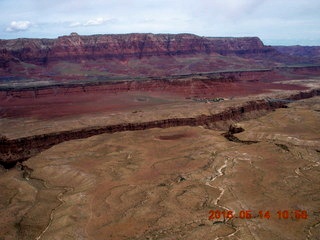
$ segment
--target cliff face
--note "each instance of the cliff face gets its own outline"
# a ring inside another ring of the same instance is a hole
[[[256,37],[232,38],[216,38],[202,37],[190,34],[130,34],[108,35],[102,35],[82,36],[75,33],[68,36],[63,36],[56,39],[27,39],[5,40],[0,40],[0,63],[3,68],[8,61],[20,61],[38,64],[45,64],[52,61],[65,60],[70,60],[103,59],[113,59],[111,58],[126,59],[132,57],[141,58],[149,56],[178,55],[201,53],[205,53],[234,54],[238,55],[255,54],[270,52],[275,52],[273,48],[264,46],[260,39]]]

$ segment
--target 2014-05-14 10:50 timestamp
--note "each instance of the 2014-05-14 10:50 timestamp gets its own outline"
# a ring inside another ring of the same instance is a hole
[[[306,210],[280,210],[276,212],[272,212],[268,210],[263,211],[261,210],[255,213],[251,210],[242,210],[237,213],[239,214],[237,214],[233,211],[210,210],[209,213],[209,220],[222,219],[229,219],[234,218],[247,219],[256,218],[265,219],[269,219],[273,217],[277,217],[279,219],[306,219],[308,218],[308,214]]]

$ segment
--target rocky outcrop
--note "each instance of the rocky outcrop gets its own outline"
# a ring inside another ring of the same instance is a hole
[[[244,130],[243,128],[236,125],[230,125],[229,128],[228,132],[221,134],[228,140],[234,142],[241,143],[249,145],[254,143],[258,143],[257,141],[253,141],[241,140],[235,136],[234,135],[234,134],[243,132]]]
[[[276,51],[271,47],[265,46],[259,38],[255,37],[229,38],[220,38],[202,37],[191,34],[131,34],[101,35],[83,36],[74,33],[68,36],[63,36],[56,39],[27,39],[5,40],[0,40],[0,67],[4,67],[9,61],[18,61],[27,62],[44,65],[52,61],[59,61],[63,60],[74,61],[89,59],[110,59],[114,58],[121,59],[125,59],[133,57],[140,58],[151,56],[163,56],[203,53],[207,54],[211,53],[245,55],[273,52]]]
[[[85,138],[96,135],[106,133],[113,133],[117,132],[143,130],[153,128],[165,128],[181,126],[208,126],[214,122],[230,120],[239,120],[247,113],[264,110],[268,111],[278,108],[285,107],[286,100],[295,100],[312,97],[320,94],[320,89],[292,95],[285,99],[264,100],[252,101],[248,102],[242,106],[230,108],[220,113],[211,115],[202,115],[191,118],[180,118],[164,119],[155,121],[132,123],[127,123],[97,127],[85,128],[77,130],[67,131],[33,136],[9,140],[4,137],[0,138],[0,163],[7,168],[14,166],[17,162],[26,160],[30,157],[35,155],[40,152],[62,142],[77,139]],[[235,131],[229,131],[232,136]]]

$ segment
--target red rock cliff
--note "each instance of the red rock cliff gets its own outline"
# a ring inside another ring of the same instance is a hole
[[[7,62],[13,60],[41,64],[45,64],[51,61],[60,60],[82,60],[87,59],[114,58],[125,59],[131,57],[135,57],[140,58],[148,56],[175,55],[202,53],[237,54],[237,55],[256,54],[270,52],[275,52],[273,48],[264,46],[261,40],[256,37],[230,38],[220,38],[202,37],[190,34],[131,34],[103,35],[81,36],[75,33],[68,36],[63,36],[56,39],[27,39],[5,40],[0,40],[0,66],[4,67]]]

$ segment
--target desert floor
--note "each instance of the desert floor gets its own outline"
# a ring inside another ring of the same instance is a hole
[[[282,239],[320,239],[320,124],[320,96],[288,104],[288,108],[275,110],[261,117],[238,123],[245,131],[235,135],[242,140],[258,141],[251,144],[229,141],[221,135],[224,131],[200,127],[178,127],[97,135],[89,138],[64,142],[42,152],[10,170],[0,169],[0,239],[102,239]],[[11,138],[22,135],[23,127],[18,128]],[[18,120],[12,120],[2,123],[8,126]],[[201,104],[209,111],[212,105]],[[10,136],[8,127],[3,132]],[[138,115],[144,112],[129,113]]]

